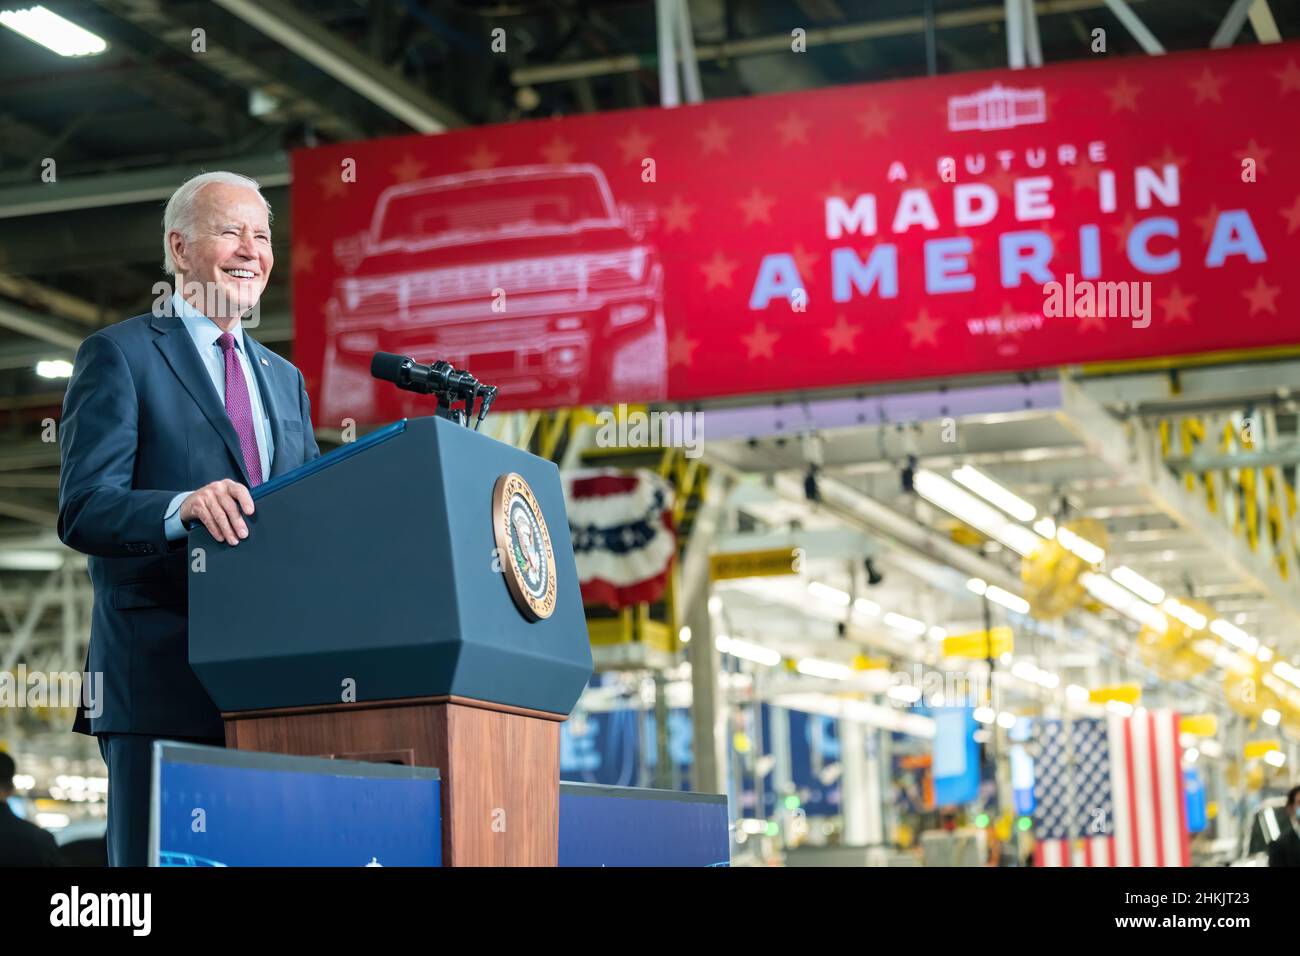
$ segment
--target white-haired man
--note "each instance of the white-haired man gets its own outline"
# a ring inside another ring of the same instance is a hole
[[[186,530],[200,522],[216,539],[235,547],[248,533],[254,503],[249,489],[318,456],[302,373],[255,341],[240,321],[258,302],[273,267],[269,207],[254,180],[218,171],[187,180],[172,196],[163,215],[164,268],[175,277],[176,292],[153,311],[98,331],[81,343],[66,394],[59,431],[62,462],[58,531],[64,543],[88,555],[94,600],[87,671],[103,674],[103,707],[94,719],[80,712],[74,730],[95,735],[108,768],[108,851],[111,865],[145,865],[148,839],[150,758],[153,740],[163,738],[223,744],[221,716],[188,665]]]

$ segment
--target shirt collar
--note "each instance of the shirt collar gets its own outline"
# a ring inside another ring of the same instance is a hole
[[[176,290],[173,294],[171,301],[174,312],[182,321],[191,337],[200,349],[214,347],[223,330],[203,313],[189,303]],[[246,351],[243,338],[242,321],[234,327],[232,332],[237,346],[241,351]]]

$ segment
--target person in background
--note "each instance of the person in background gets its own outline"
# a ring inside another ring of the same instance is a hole
[[[7,801],[14,791],[13,779],[16,771],[15,761],[8,753],[0,751],[0,867],[18,867],[55,866],[62,865],[60,854],[53,836],[42,828],[20,818],[14,814]]]
[[[1283,834],[1268,847],[1268,866],[1273,867],[1300,867],[1300,785],[1296,785],[1288,793],[1285,814],[1290,826],[1284,829]]]

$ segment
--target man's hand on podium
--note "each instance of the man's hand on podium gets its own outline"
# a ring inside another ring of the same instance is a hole
[[[182,503],[178,515],[188,528],[192,521],[199,520],[214,538],[233,546],[248,535],[248,528],[242,516],[254,513],[254,504],[249,490],[242,484],[229,478],[210,483],[192,493]]]

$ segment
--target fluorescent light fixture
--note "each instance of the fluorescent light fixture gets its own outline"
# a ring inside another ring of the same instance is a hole
[[[1234,625],[1221,618],[1213,620],[1210,625],[1210,630],[1224,640],[1249,654],[1254,654],[1258,648],[1259,644],[1258,640]]]
[[[747,818],[740,821],[741,828],[745,833],[752,834],[756,834],[765,833],[767,829],[767,821],[762,819]]]
[[[1279,768],[1285,765],[1286,759],[1284,754],[1279,750],[1269,750],[1263,757],[1264,761],[1275,768]]]
[[[997,724],[1004,729],[1009,730],[1015,727],[1017,720],[1016,715],[1005,711],[998,714],[997,719]]]
[[[1200,753],[1198,749],[1194,747],[1187,749],[1184,753],[1184,763],[1189,764],[1194,764],[1199,759]]]
[[[1044,517],[1033,524],[1033,529],[1039,534],[1048,540],[1056,538],[1056,525],[1054,521],[1051,517]]]
[[[1163,610],[1193,630],[1203,630],[1209,620],[1202,614],[1173,598],[1167,598],[1161,606]]]
[[[1030,607],[1029,603],[1020,597],[995,585],[988,585],[984,595],[990,600],[1020,614],[1028,614]]]
[[[1086,571],[1080,578],[1080,582],[1093,597],[1138,622],[1163,634],[1168,628],[1168,620],[1164,614],[1106,576]]]
[[[8,550],[0,550],[0,570],[27,571],[45,571],[58,569],[63,566],[67,553],[53,550],[27,549],[12,549]]]
[[[1057,531],[1057,538],[1065,548],[1075,554],[1086,562],[1093,565],[1100,564],[1106,555],[1104,549],[1065,527],[1059,527]]]
[[[931,626],[927,632],[928,637],[933,640],[940,641],[944,640],[948,635],[947,629],[937,626]]]
[[[810,581],[807,586],[810,593],[819,598],[835,604],[841,607],[848,607],[851,600],[850,595],[846,592],[817,581]]]
[[[0,11],[0,24],[64,57],[95,55],[102,53],[107,49],[107,41],[41,5],[37,5],[25,9]]]
[[[1114,700],[1106,702],[1106,709],[1121,716],[1127,717],[1132,715],[1134,711],[1132,705],[1122,701]]]
[[[721,613],[723,609],[723,602],[720,596],[714,595],[708,599],[708,609],[711,614],[716,615]]]
[[[689,644],[692,637],[692,632],[690,626],[682,626],[679,631],[679,642],[682,644]]]
[[[1053,690],[1057,688],[1060,683],[1060,679],[1059,675],[1045,670],[1040,670],[1038,680],[1039,685],[1046,689]]]
[[[1037,683],[1039,669],[1032,663],[1028,661],[1017,661],[1011,668],[1012,675],[1022,680],[1032,683]]]
[[[1270,648],[1261,644],[1256,651],[1256,658],[1262,663],[1267,663],[1273,659],[1275,652]]]
[[[976,578],[972,578],[967,581],[966,585],[967,589],[976,594],[981,596],[985,594],[987,589],[987,583],[981,579]]]
[[[71,376],[73,369],[72,363],[62,359],[39,360],[35,367],[35,371],[38,376],[48,379],[65,379]]]
[[[35,814],[35,823],[45,829],[50,830],[62,829],[68,826],[70,822],[70,817],[66,814],[54,812],[39,812]]]
[[[865,615],[872,616],[877,616],[881,613],[881,608],[876,602],[863,598],[857,598],[854,602],[854,610]]]
[[[1009,520],[1000,512],[934,472],[922,469],[914,477],[913,487],[922,497],[1014,551],[1023,556],[1031,553],[1039,547],[1041,540],[1033,531]]]
[[[952,478],[960,484],[973,491],[1022,522],[1032,522],[1037,514],[1035,507],[980,471],[968,465],[964,465],[952,472]]]
[[[1159,605],[1165,598],[1165,591],[1127,566],[1120,566],[1111,572],[1111,577],[1146,601],[1154,605]]]
[[[1278,710],[1271,708],[1266,708],[1261,715],[1261,720],[1268,725],[1277,727],[1280,723],[1281,715]]]
[[[919,636],[926,634],[927,626],[924,622],[893,612],[887,612],[883,619],[886,624],[897,629]]]
[[[974,709],[973,716],[976,721],[983,724],[991,724],[995,722],[996,718],[996,713],[991,707],[985,706],[981,706]]]
[[[1271,669],[1273,673],[1297,687],[1300,687],[1300,671],[1285,660],[1279,660],[1274,663]]]
[[[1087,688],[1081,686],[1076,684],[1067,685],[1066,694],[1068,699],[1074,702],[1079,703],[1090,701],[1090,693]]]
[[[921,698],[921,689],[912,686],[900,684],[892,687],[887,692],[887,696],[898,701],[910,704],[915,702]]]
[[[723,635],[718,635],[715,642],[719,652],[729,654],[733,656],[766,666],[774,666],[780,663],[781,657],[780,652],[742,640]]]
[[[813,658],[802,658],[796,664],[797,671],[808,676],[839,680],[844,680],[851,676],[851,668],[846,665],[837,662],[821,660]]]

